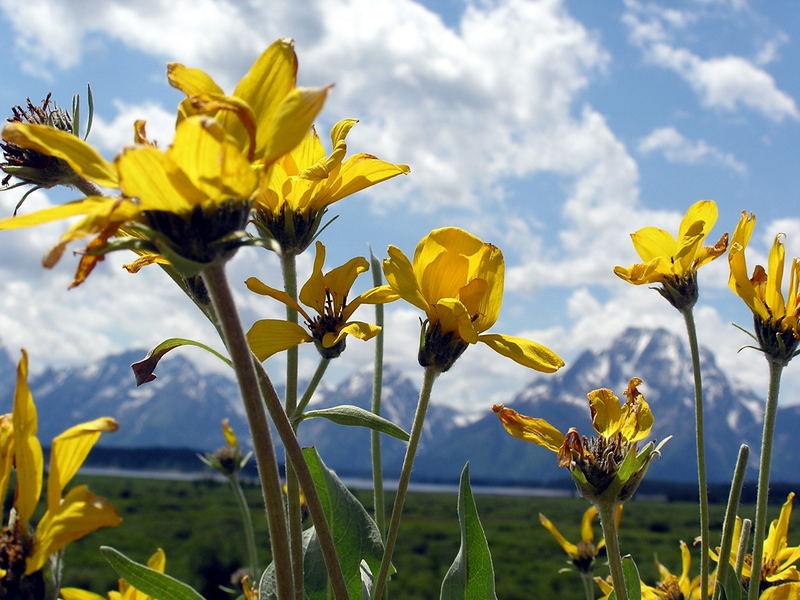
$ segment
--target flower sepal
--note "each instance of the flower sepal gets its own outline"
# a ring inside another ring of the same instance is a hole
[[[426,368],[431,367],[441,373],[448,371],[469,345],[453,331],[442,333],[439,322],[432,324],[426,320],[421,327],[423,327],[418,355],[418,361],[421,366]]]

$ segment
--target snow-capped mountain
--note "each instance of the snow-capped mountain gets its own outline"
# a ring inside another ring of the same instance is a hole
[[[143,351],[130,351],[81,367],[50,369],[31,378],[30,384],[39,409],[40,436],[44,443],[70,425],[101,416],[114,416],[120,423],[120,432],[102,437],[105,446],[191,448],[207,452],[222,444],[219,421],[227,416],[243,440],[248,430],[235,382],[221,375],[201,372],[177,350],[159,363],[157,380],[137,388],[129,365],[145,356]],[[600,352],[585,351],[559,373],[534,377],[530,384],[505,403],[521,413],[546,419],[563,431],[573,426],[585,435],[592,433],[585,393],[602,386],[612,389],[620,398],[631,376],[643,379],[642,391],[656,416],[652,439],[674,436],[651,468],[650,478],[683,481],[695,481],[693,378],[688,351],[682,339],[662,329],[651,330],[630,328]],[[430,405],[414,475],[420,478],[454,480],[468,459],[474,480],[540,483],[564,478],[551,452],[507,435],[487,405],[486,417],[470,422],[453,408]],[[732,384],[716,364],[712,352],[702,349],[707,465],[709,481],[728,481],[741,442],[751,445],[751,465],[756,465],[763,413],[763,400],[750,390]],[[367,430],[333,424],[323,419],[303,421],[298,432],[303,445],[315,445],[328,465],[345,475],[369,474],[370,467],[370,442]],[[389,365],[384,370],[382,415],[409,431],[419,395],[417,384]],[[773,454],[773,480],[800,481],[800,474],[793,460],[796,433],[800,428],[800,405],[780,407]],[[321,385],[311,408],[348,404],[369,408],[372,386],[372,369],[363,369],[335,385]],[[7,391],[0,396],[0,412],[10,412],[15,376],[15,361],[0,350],[0,386]],[[398,473],[406,444],[384,435],[381,446],[387,476]],[[436,386],[448,386],[446,373]]]

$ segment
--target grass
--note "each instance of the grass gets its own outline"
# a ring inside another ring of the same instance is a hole
[[[229,584],[230,574],[243,564],[245,553],[241,541],[241,524],[228,485],[212,481],[172,481],[80,476],[77,483],[88,483],[94,492],[111,499],[125,520],[121,526],[97,532],[67,547],[63,585],[80,587],[104,594],[107,590],[116,589],[116,576],[97,551],[99,545],[111,545],[142,563],[160,546],[167,554],[167,573],[191,584],[209,600],[231,598],[218,587]],[[578,541],[580,517],[588,504],[578,498],[531,498],[476,495],[476,501],[493,555],[498,597],[504,600],[582,598],[582,588],[574,572],[558,573],[567,566],[566,557],[551,537],[538,523],[538,512],[549,517],[569,540]],[[404,600],[429,600],[438,596],[441,580],[459,549],[459,535],[455,493],[410,493],[394,563],[399,572],[391,582],[392,597]],[[691,544],[698,531],[696,504],[679,502],[631,501],[622,516],[621,551],[634,555],[644,580],[652,583],[657,579],[655,556],[675,573],[680,571],[679,539]],[[264,549],[268,547],[260,498],[257,487],[246,488],[255,523],[257,540]],[[715,504],[711,512],[712,532],[720,532],[723,507]],[[371,493],[356,491],[356,495],[370,510]],[[596,566],[596,574],[606,575],[602,559]],[[269,559],[265,549],[262,559],[265,565]],[[697,560],[697,548],[692,555]]]

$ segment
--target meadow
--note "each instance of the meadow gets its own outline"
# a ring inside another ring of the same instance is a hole
[[[116,576],[97,551],[98,545],[112,545],[142,563],[160,545],[166,552],[168,573],[195,586],[208,600],[232,598],[218,587],[229,583],[230,574],[238,568],[244,558],[240,520],[227,484],[211,480],[174,481],[92,476],[78,476],[78,483],[89,483],[93,491],[112,500],[125,521],[117,528],[101,530],[68,546],[63,584],[102,592],[116,588]],[[499,599],[506,600],[565,599],[582,598],[581,583],[573,572],[559,573],[567,565],[566,558],[549,533],[538,524],[539,511],[549,517],[569,540],[578,541],[580,517],[589,504],[581,498],[518,497],[477,494],[476,501],[492,551]],[[410,493],[394,563],[399,572],[391,584],[393,595],[404,600],[430,600],[458,551],[459,537],[455,493]],[[680,556],[676,539],[690,543],[697,534],[697,506],[693,503],[633,499],[625,505],[620,536],[622,552],[637,556],[643,580],[653,582],[657,575],[654,556],[675,572],[680,572]],[[245,487],[259,541],[264,540],[265,528],[258,487]],[[720,531],[723,506],[715,503],[711,508],[711,531]],[[372,507],[370,492],[354,491],[368,510]],[[693,575],[697,573],[697,547],[693,551]],[[600,563],[595,571],[605,574],[605,567]],[[778,512],[773,505],[770,519]]]

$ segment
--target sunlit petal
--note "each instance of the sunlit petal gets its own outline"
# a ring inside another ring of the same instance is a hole
[[[255,277],[250,277],[245,282],[246,286],[253,292],[271,297],[294,309],[307,320],[311,321],[311,318],[305,310],[284,291],[273,288],[263,283]]]
[[[496,413],[506,431],[513,436],[524,441],[535,443],[555,453],[559,452],[564,440],[564,435],[557,429],[541,418],[534,418],[523,415],[512,409],[506,408],[501,405],[495,405],[492,410]]]
[[[28,372],[28,359],[26,351],[22,349],[22,356],[17,368],[17,376],[12,415],[14,450],[17,480],[17,491],[15,505],[20,522],[24,528],[35,510],[41,493],[43,470],[43,458],[41,444],[36,436],[38,427],[37,411],[27,382]]]
[[[564,538],[560,532],[550,520],[539,512],[539,519],[541,524],[548,530],[564,551],[567,554],[571,556],[576,556],[578,553],[578,547]]]
[[[554,352],[542,344],[523,338],[499,334],[481,334],[478,339],[500,354],[509,358],[522,365],[544,373],[553,373],[565,365],[564,361]]]
[[[260,361],[264,361],[271,356],[301,343],[313,341],[313,338],[299,325],[288,321],[273,319],[256,321],[247,333],[248,343],[252,351]]]

